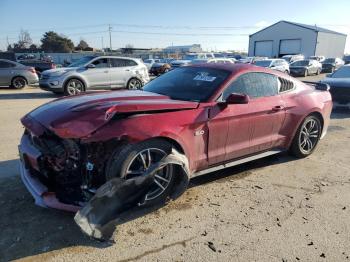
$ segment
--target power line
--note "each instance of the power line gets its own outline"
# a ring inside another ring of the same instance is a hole
[[[249,34],[239,34],[221,33],[176,33],[158,32],[154,32],[136,31],[118,30],[114,30],[111,32],[121,33],[140,34],[159,35],[167,35],[186,36],[249,36]]]

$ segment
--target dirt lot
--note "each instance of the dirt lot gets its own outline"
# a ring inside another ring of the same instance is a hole
[[[0,89],[0,205],[1,209],[0,226],[0,261],[5,261],[18,259],[26,261],[216,261],[350,261],[350,226],[349,222],[350,208],[350,152],[349,148],[350,134],[350,112],[337,110],[332,115],[332,119],[328,134],[321,142],[315,153],[307,159],[297,160],[287,155],[274,156],[219,172],[209,174],[192,180],[190,189],[179,199],[156,211],[145,210],[131,217],[124,218],[124,223],[118,226],[114,236],[115,244],[101,243],[92,240],[82,235],[74,223],[72,214],[40,208],[35,206],[30,195],[21,183],[17,166],[17,146],[23,130],[19,121],[20,117],[32,109],[45,102],[52,100],[56,96],[33,88],[27,88],[23,90]]]

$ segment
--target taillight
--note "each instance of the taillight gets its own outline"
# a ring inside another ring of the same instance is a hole
[[[51,69],[55,69],[56,67],[56,66],[53,62],[51,65]]]
[[[29,71],[34,74],[36,73],[36,72],[35,68],[31,67],[27,69]]]

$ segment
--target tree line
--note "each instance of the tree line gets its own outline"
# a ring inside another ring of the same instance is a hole
[[[74,50],[79,51],[91,51],[92,49],[85,40],[81,40],[76,47],[73,42],[73,41],[66,36],[57,33],[53,31],[49,31],[44,33],[41,39],[41,44],[39,45],[34,44],[32,40],[28,31],[21,30],[18,42],[8,45],[7,51],[14,52],[42,52],[40,51],[51,53],[68,53],[74,51]]]

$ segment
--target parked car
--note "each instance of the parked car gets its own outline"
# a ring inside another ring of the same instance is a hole
[[[177,68],[183,66],[189,65],[192,61],[193,60],[173,60],[170,64],[172,69]]]
[[[243,58],[239,60],[238,59],[238,63],[244,63],[255,64],[256,60],[257,61],[268,59],[267,57],[246,57],[244,58]]]
[[[345,65],[346,64],[350,64],[350,55],[344,55],[343,60]]]
[[[331,91],[333,101],[336,106],[346,106],[350,107],[350,64],[343,66],[336,71],[331,74],[328,74],[326,78],[320,82],[328,84],[330,87],[330,93]]]
[[[93,196],[96,189],[111,179],[118,177],[128,179],[143,175],[173,151],[180,153],[186,172],[182,173],[171,164],[165,165],[156,173],[153,184],[140,202],[146,206],[164,202],[178,185],[187,185],[189,178],[285,151],[290,152],[297,157],[306,157],[313,153],[320,139],[326,134],[332,108],[332,100],[326,84],[310,86],[277,71],[251,65],[219,64],[208,63],[182,67],[171,71],[155,79],[144,86],[144,90],[128,90],[121,92],[102,92],[58,99],[43,105],[24,116],[21,121],[25,128],[19,147],[21,177],[26,186],[36,199],[36,203],[43,206],[75,211],[83,206]]]
[[[344,65],[344,61],[342,59],[338,58],[326,58],[322,63],[322,71],[325,72],[333,72],[339,68]]]
[[[0,86],[10,86],[17,89],[21,89],[23,88],[28,84],[34,84],[38,82],[39,80],[35,70],[33,67],[26,66],[16,62],[4,59],[0,59]]]
[[[39,78],[40,78],[42,72],[46,70],[53,69],[57,68],[56,67],[56,65],[52,62],[40,60],[22,60],[20,63],[27,66],[34,67]]]
[[[322,63],[325,59],[325,57],[323,56],[310,56],[309,58],[310,60],[314,60],[318,61]]]
[[[267,60],[263,60],[257,61],[256,60],[255,65],[258,66],[269,68],[279,71],[289,74],[290,70],[289,68],[289,64],[283,59],[265,59]]]
[[[165,62],[164,63],[162,59],[161,62],[153,63],[151,69],[150,68],[150,73],[156,76],[163,74],[171,70],[171,65]]]
[[[160,59],[147,59],[143,61],[146,66],[148,70],[149,71],[154,63],[156,63],[160,62]]]
[[[282,60],[283,59],[289,63],[290,64],[296,61],[303,60],[305,59],[304,55],[298,54],[296,55],[286,55],[282,56]]]
[[[211,58],[209,59],[195,59],[191,61],[191,64],[209,63],[221,63],[223,64],[228,63],[226,64],[231,64],[235,63],[233,59],[231,58]]]
[[[322,64],[315,60],[298,60],[300,61],[296,61],[290,64],[289,68],[290,70],[290,74],[294,76],[305,76],[305,77],[313,74],[318,75],[321,73],[322,69]]]
[[[17,58],[17,61],[20,62],[23,60],[31,60],[36,59],[36,56],[33,54],[21,54],[23,55],[19,55]]]
[[[66,95],[74,95],[90,89],[118,89],[122,88],[133,89],[141,89],[143,85],[149,81],[149,77],[147,68],[141,60],[133,58],[109,56],[86,56],[68,66],[68,67],[48,70],[43,72],[39,84],[40,88],[44,90],[51,91],[55,93],[63,93]]]
[[[200,59],[204,59],[215,58],[215,57],[213,53],[187,53],[183,58],[183,60],[189,60]]]

